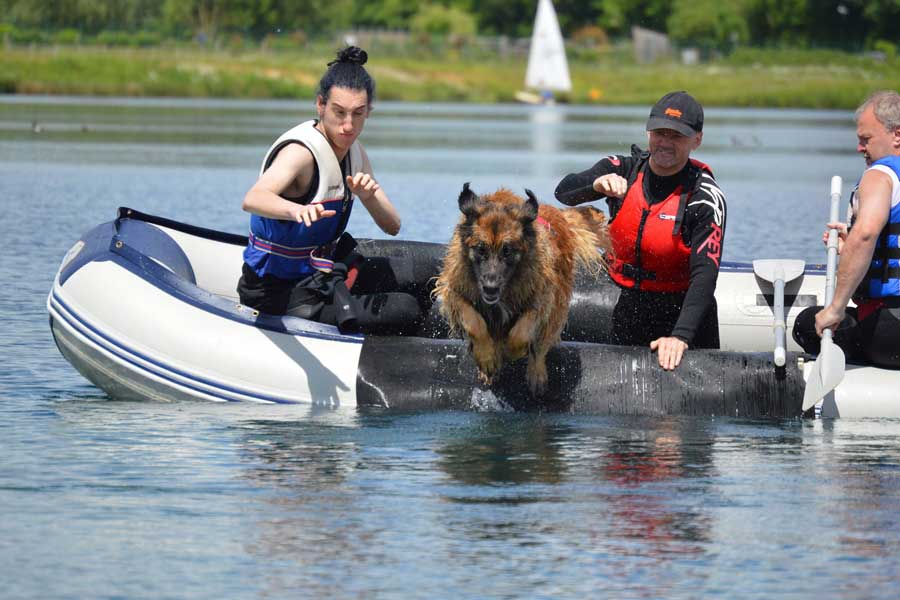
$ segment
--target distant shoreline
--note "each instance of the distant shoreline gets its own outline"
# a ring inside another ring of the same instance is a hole
[[[320,52],[213,51],[192,48],[100,49],[93,47],[37,47],[33,48],[8,48],[0,52],[0,93],[101,96],[273,99],[313,99],[316,86],[330,56]],[[795,50],[790,56],[790,64],[778,64],[779,58],[788,55],[766,50],[740,60],[733,59],[690,66],[673,62],[639,65],[618,55],[595,61],[576,61],[569,63],[574,90],[563,100],[582,105],[651,105],[666,90],[687,89],[707,106],[843,109],[854,109],[869,92],[879,89],[900,89],[900,69],[897,64],[837,55],[811,60],[805,65]],[[373,56],[367,66],[377,82],[377,99],[416,102],[469,102],[488,103],[515,102],[515,93],[521,89],[526,65],[522,59],[475,60],[450,57]]]

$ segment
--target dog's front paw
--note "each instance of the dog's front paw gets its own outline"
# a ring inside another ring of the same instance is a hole
[[[479,372],[479,377],[485,384],[490,384],[499,367],[499,361],[495,347],[491,344],[476,344],[472,344],[472,351],[473,357]]]

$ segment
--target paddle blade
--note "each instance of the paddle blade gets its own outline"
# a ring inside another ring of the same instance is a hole
[[[845,370],[845,356],[843,350],[828,338],[823,338],[822,349],[817,360],[813,364],[810,374],[805,386],[802,410],[805,411],[812,407],[820,401],[830,392],[836,388],[843,378]]]
[[[755,259],[752,263],[755,274],[762,279],[769,282],[773,282],[778,278],[777,273],[780,267],[783,273],[782,279],[787,283],[803,275],[805,270],[805,261],[801,260],[779,259]]]

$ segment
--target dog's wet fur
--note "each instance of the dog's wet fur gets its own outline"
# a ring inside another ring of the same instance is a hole
[[[528,357],[527,378],[531,393],[537,397],[545,393],[547,382],[546,354],[558,342],[567,317],[576,268],[582,268],[596,275],[605,267],[601,253],[610,249],[605,215],[591,206],[561,210],[542,203],[527,189],[525,199],[504,188],[487,195],[477,196],[466,182],[458,200],[462,216],[450,241],[434,293],[441,303],[441,311],[453,331],[466,337],[482,381],[488,385],[505,362]]]

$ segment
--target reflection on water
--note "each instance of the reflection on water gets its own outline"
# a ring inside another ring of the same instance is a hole
[[[706,493],[705,485],[679,480],[694,478],[707,478],[714,474],[712,467],[712,440],[705,428],[692,421],[664,421],[648,432],[638,432],[640,439],[632,432],[630,436],[611,440],[603,460],[601,474],[618,488],[606,498],[611,513],[614,532],[610,539],[622,539],[621,547],[616,551],[661,559],[676,554],[682,558],[686,555],[703,553],[705,545],[711,538],[712,518],[702,507],[683,507],[673,504],[673,495],[650,491],[654,488],[671,489],[702,495]],[[635,546],[634,541],[641,541],[640,546]]]
[[[558,177],[554,163],[545,157],[556,157],[562,151],[562,125],[565,121],[565,117],[561,109],[555,104],[551,105],[533,107],[529,114],[530,134],[532,141],[531,150],[534,157],[533,173],[541,177]],[[549,202],[552,198],[544,198],[543,202]]]
[[[449,558],[464,571],[441,566],[446,586],[472,586],[467,569],[491,569],[484,561],[504,557],[502,571],[526,578],[507,587],[509,593],[524,592],[534,568],[549,576],[543,560],[565,559],[564,573],[586,566],[570,554],[578,551],[608,577],[626,582],[626,570],[637,561],[650,561],[660,568],[692,555],[703,562],[715,545],[712,513],[695,500],[705,494],[717,472],[713,466],[714,429],[691,421],[667,420],[647,431],[626,420],[587,423],[525,415],[360,417],[360,429],[322,429],[305,424],[253,422],[241,428],[248,483],[268,493],[246,549],[268,563],[289,556],[294,571],[280,571],[273,593],[311,584],[317,593],[333,593],[339,588],[327,570],[350,564],[367,569],[396,562],[395,553],[423,528],[442,530],[436,546],[420,550]],[[579,590],[585,581],[555,582],[558,590]],[[656,577],[647,589],[668,589]],[[379,581],[369,584],[383,592],[392,588]],[[445,535],[458,540],[448,547],[442,544]]]
[[[539,419],[523,419],[500,416],[490,416],[479,422],[478,427],[463,435],[458,435],[438,449],[439,465],[454,481],[476,487],[466,489],[477,490],[480,485],[526,484],[531,483],[556,484],[564,480],[566,473],[566,461],[562,453],[568,441],[575,437],[575,432],[565,425],[548,424]],[[456,502],[502,502],[517,503],[517,498],[496,497],[494,488],[488,498],[453,497]]]
[[[338,594],[349,589],[403,595],[412,589],[387,574],[398,568],[422,596],[440,595],[449,588],[461,595],[483,597],[487,585],[498,597],[590,595],[598,589],[621,590],[648,597],[731,596],[737,579],[751,595],[777,594],[787,577],[795,578],[788,561],[818,559],[830,562],[829,571],[793,583],[799,595],[825,590],[857,593],[864,587],[837,572],[863,577],[871,589],[890,589],[900,538],[894,516],[900,502],[900,450],[885,451],[884,440],[896,434],[896,423],[852,424],[844,431],[834,431],[835,424],[782,423],[685,419],[602,419],[531,415],[393,415],[361,414],[352,428],[302,422],[247,421],[237,426],[244,480],[257,492],[246,552],[275,568],[265,590],[272,595],[305,588],[317,594]],[[338,575],[350,571],[373,579],[358,588]],[[824,557],[838,555],[862,562],[835,563]],[[880,564],[887,569],[873,574],[867,563]],[[414,569],[400,557],[415,557]]]
[[[820,476],[839,479],[841,500],[832,507],[837,531],[834,541],[845,555],[864,564],[878,561],[887,554],[896,556],[900,550],[900,541],[896,538],[900,529],[895,516],[900,510],[900,482],[897,475],[900,470],[900,449],[894,446],[886,450],[883,446],[884,438],[896,436],[896,422],[884,420],[877,422],[861,423],[824,421],[813,426],[823,432],[823,442],[836,455],[833,462],[824,461],[817,465]],[[896,583],[896,571],[892,573],[879,573],[873,577],[881,584]],[[865,584],[856,587],[860,593],[865,593]],[[825,497],[823,503],[834,499]]]

